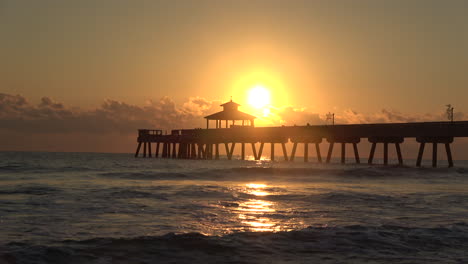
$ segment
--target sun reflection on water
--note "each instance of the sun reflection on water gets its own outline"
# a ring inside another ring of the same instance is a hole
[[[268,192],[263,189],[267,187],[267,185],[263,184],[247,183],[249,184],[246,184],[247,189],[246,192],[253,195],[258,196],[264,196],[272,194]]]
[[[238,217],[240,221],[245,227],[246,231],[254,231],[258,232],[265,231],[278,231],[282,229],[280,225],[268,217],[268,213],[273,213],[277,210],[274,209],[275,204],[272,202],[259,199],[248,199],[247,201],[241,202],[237,208]],[[272,194],[265,189],[268,187],[266,184],[249,183],[245,185],[244,192],[258,197],[266,196]]]

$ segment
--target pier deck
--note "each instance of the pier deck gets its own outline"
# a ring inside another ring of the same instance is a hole
[[[444,144],[449,165],[453,167],[453,162],[450,147],[454,137],[468,137],[468,121],[459,121],[455,122],[428,122],[406,123],[361,124],[333,125],[295,126],[268,127],[234,126],[227,128],[201,129],[190,129],[172,130],[170,134],[164,136],[161,130],[139,129],[138,134],[138,147],[134,156],[138,157],[143,144],[143,157],[152,157],[152,142],[156,145],[154,156],[159,157],[161,144],[162,148],[161,157],[166,158],[201,159],[219,159],[219,145],[225,145],[227,159],[231,159],[237,143],[241,146],[241,159],[245,159],[245,150],[246,144],[251,146],[255,159],[261,159],[263,148],[265,143],[269,144],[271,149],[270,154],[273,161],[275,154],[274,148],[276,144],[281,144],[284,160],[294,160],[295,154],[298,144],[304,144],[304,161],[308,161],[308,147],[310,143],[315,144],[318,162],[322,161],[319,144],[326,140],[329,144],[326,162],[330,162],[333,149],[335,143],[341,143],[341,163],[345,162],[345,144],[352,144],[356,163],[360,163],[357,145],[363,139],[367,138],[372,145],[368,163],[372,165],[376,144],[384,144],[384,164],[388,164],[388,144],[394,144],[397,153],[399,164],[403,164],[400,145],[407,138],[415,138],[420,145],[416,165],[420,166],[426,143],[432,143],[433,149],[433,155],[432,166],[437,167],[437,144]],[[285,144],[289,142],[293,144],[291,153],[287,153]]]

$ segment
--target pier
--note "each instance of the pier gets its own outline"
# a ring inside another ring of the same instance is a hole
[[[415,138],[419,145],[417,156],[416,166],[421,166],[422,157],[427,144],[432,145],[432,166],[437,167],[437,155],[439,143],[445,148],[449,167],[453,166],[451,147],[455,137],[468,137],[468,121],[460,121],[456,122],[431,122],[409,123],[367,124],[333,125],[300,126],[264,127],[242,126],[231,125],[227,128],[190,129],[172,130],[170,134],[164,136],[161,130],[138,129],[138,144],[135,156],[186,159],[220,159],[220,148],[224,146],[224,152],[229,160],[233,157],[235,151],[240,151],[240,158],[244,160],[246,147],[250,147],[255,160],[260,160],[265,144],[270,147],[270,159],[275,160],[275,147],[279,145],[284,161],[294,161],[297,148],[301,145],[304,149],[304,161],[309,162],[309,146],[314,144],[318,163],[323,161],[320,151],[319,144],[328,144],[328,150],[325,160],[326,164],[330,162],[335,145],[341,145],[341,163],[345,163],[346,151],[346,144],[352,145],[356,164],[361,162],[358,149],[358,145],[363,139],[367,139],[372,145],[368,158],[368,163],[373,164],[375,150],[378,144],[383,146],[383,164],[388,165],[388,157],[389,147],[394,145],[398,160],[398,164],[403,165],[403,158],[401,152],[401,146],[407,138]],[[292,144],[291,152],[287,152],[286,144]]]
[[[282,156],[285,161],[294,161],[298,147],[303,147],[303,162],[309,162],[309,146],[315,146],[317,162],[322,163],[325,158],[325,163],[330,163],[335,145],[341,145],[341,163],[346,163],[346,145],[352,145],[355,163],[361,163],[358,147],[359,143],[366,139],[371,143],[371,147],[367,162],[373,165],[376,147],[383,146],[383,164],[388,165],[389,161],[388,156],[389,148],[394,146],[399,165],[403,165],[401,147],[405,139],[414,138],[419,145],[416,161],[416,166],[420,167],[426,144],[432,145],[432,166],[437,168],[438,156],[438,148],[440,144],[444,146],[449,168],[454,166],[451,150],[451,145],[456,137],[468,137],[468,121],[395,123],[368,124],[324,125],[291,126],[271,127],[254,127],[254,121],[255,117],[242,112],[237,109],[239,105],[231,101],[221,105],[224,109],[222,111],[206,117],[207,123],[206,129],[186,129],[172,130],[170,134],[163,134],[162,130],[144,129],[138,129],[137,147],[135,157],[149,157],[162,158],[219,160],[220,156],[220,147],[229,161],[237,150],[241,160],[246,159],[246,148],[250,147],[255,160],[260,160],[266,143],[270,148],[270,158],[273,162],[276,158],[275,147],[280,147]],[[320,150],[320,144],[328,144],[328,151],[323,160]],[[216,123],[215,128],[209,128],[209,123],[213,119]],[[293,144],[289,154],[286,144]],[[240,125],[236,125],[236,121],[241,121]]]

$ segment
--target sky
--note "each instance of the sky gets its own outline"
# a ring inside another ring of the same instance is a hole
[[[241,110],[260,116],[260,125],[321,124],[327,112],[334,112],[339,123],[427,121],[444,120],[445,104],[454,105],[456,119],[466,119],[468,91],[468,15],[468,1],[459,0],[446,1],[424,0],[402,1],[365,0],[349,1],[328,0],[320,1],[216,1],[190,0],[160,1],[82,0],[78,1],[50,0],[0,0],[0,150],[39,150],[131,152],[135,139],[136,129],[145,127],[166,129],[199,127],[204,123],[203,116],[220,110],[219,105],[231,98],[242,105]],[[249,105],[248,90],[260,85],[269,91],[271,100],[268,105],[268,113]],[[80,139],[68,147],[62,145],[70,135]]]

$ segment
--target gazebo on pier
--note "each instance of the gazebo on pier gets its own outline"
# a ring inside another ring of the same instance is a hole
[[[242,126],[248,125],[254,127],[254,120],[256,117],[252,115],[239,111],[238,108],[240,105],[232,101],[232,98],[229,102],[219,105],[223,107],[223,111],[215,113],[211,115],[204,117],[207,121],[207,130],[209,127],[209,121],[212,120],[216,121],[216,128],[222,128],[222,121],[225,121],[225,127],[228,128],[228,123],[230,120],[232,125],[235,125],[236,121],[242,121]]]

